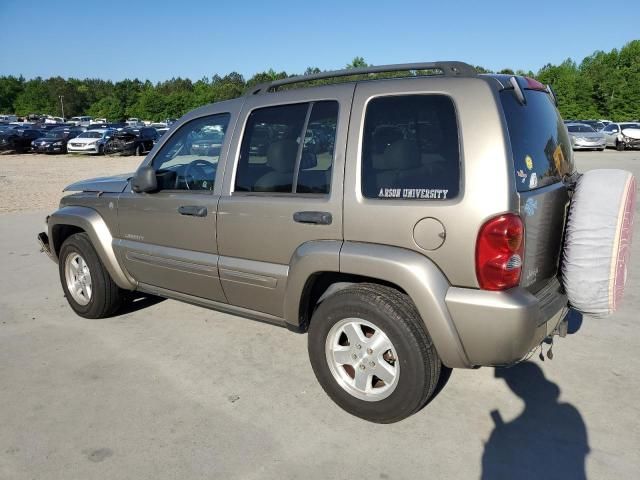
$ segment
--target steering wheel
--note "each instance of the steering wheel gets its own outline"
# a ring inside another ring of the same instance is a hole
[[[188,190],[197,189],[196,187],[200,187],[199,189],[213,189],[213,180],[211,180],[211,185],[208,185],[207,174],[204,167],[210,167],[215,173],[216,165],[208,161],[202,159],[198,159],[189,163],[185,168],[184,175],[185,185]]]

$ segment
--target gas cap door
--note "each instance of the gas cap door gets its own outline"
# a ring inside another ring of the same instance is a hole
[[[418,221],[414,227],[413,236],[415,243],[422,249],[432,251],[437,249],[442,246],[446,238],[446,231],[444,226],[438,219],[431,217],[427,217]]]

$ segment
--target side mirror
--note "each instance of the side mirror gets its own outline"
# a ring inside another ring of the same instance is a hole
[[[149,193],[153,192],[157,190],[157,182],[156,173],[152,166],[143,166],[138,169],[135,174],[132,180],[132,190],[137,193],[142,193],[144,192]]]

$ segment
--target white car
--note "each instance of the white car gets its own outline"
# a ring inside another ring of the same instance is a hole
[[[76,125],[77,126],[89,126],[92,120],[92,117],[88,116],[75,116],[70,119],[70,123],[72,123]]]
[[[86,131],[69,141],[67,145],[67,152],[72,153],[103,154],[105,144],[111,137],[114,132],[114,129],[98,129]]]
[[[621,123],[610,123],[601,131],[605,135],[606,145],[608,147],[614,147],[619,151],[632,148],[640,148],[640,124],[633,122],[625,122]]]

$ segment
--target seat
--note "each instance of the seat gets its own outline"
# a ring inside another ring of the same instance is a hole
[[[258,192],[292,192],[292,186],[293,174],[298,148],[297,141],[285,139],[272,143],[267,150],[267,157],[266,166],[272,170],[260,177],[254,184],[253,191]]]
[[[423,165],[417,142],[413,140],[402,139],[395,142],[386,148],[383,155],[373,157],[373,165],[374,169],[379,171],[376,176],[377,184],[378,188],[400,188],[414,185],[426,176],[429,172],[427,167]]]

